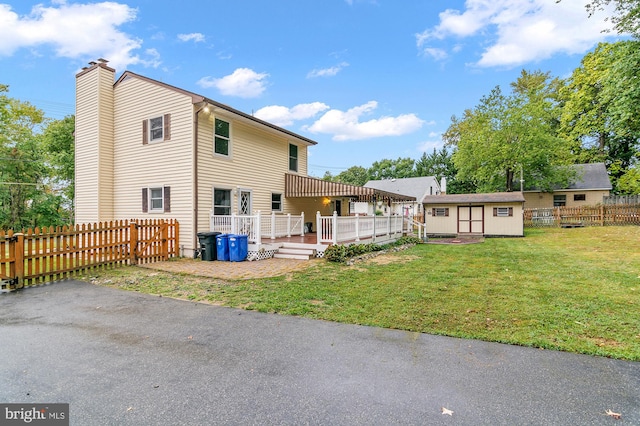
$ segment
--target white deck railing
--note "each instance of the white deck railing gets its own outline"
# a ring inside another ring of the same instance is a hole
[[[317,243],[331,243],[336,244],[349,241],[359,241],[363,239],[371,239],[374,241],[380,237],[388,237],[403,233],[403,217],[395,215],[389,216],[361,216],[357,214],[354,216],[338,216],[336,212],[331,216],[321,216],[318,211],[316,219],[317,233]]]
[[[304,212],[300,215],[277,215],[273,213],[270,215],[262,215],[259,211],[254,215],[218,215],[210,214],[210,231],[223,233],[247,235],[248,242],[258,244],[262,242],[262,238],[267,238],[274,239],[280,237],[289,237],[293,235],[304,235]]]
[[[331,216],[321,216],[318,211],[316,219],[317,244],[328,243],[337,244],[347,242],[357,242],[364,239],[370,239],[374,241],[378,238],[391,237],[404,234],[404,217],[399,215],[383,216],[361,216],[357,214],[353,216],[338,216],[336,212]],[[290,237],[294,235],[304,236],[305,232],[304,212],[300,215],[277,215],[273,213],[269,215],[263,215],[258,212],[254,215],[210,215],[210,231],[223,233],[248,235],[248,243],[261,244],[265,238],[273,239],[281,237]]]

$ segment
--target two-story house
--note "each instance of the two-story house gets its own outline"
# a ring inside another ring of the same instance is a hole
[[[315,145],[315,141],[257,118],[205,97],[126,70],[116,81],[116,71],[103,60],[97,60],[76,75],[75,167],[76,171],[75,200],[76,223],[89,223],[116,220],[166,218],[177,219],[180,224],[180,243],[183,247],[183,255],[190,256],[198,246],[198,232],[210,231],[211,215],[243,215],[258,211],[270,214],[302,213],[312,221],[318,211],[329,216],[335,211],[342,215],[352,200],[385,199],[386,193],[369,189],[325,182],[307,176],[308,147]]]

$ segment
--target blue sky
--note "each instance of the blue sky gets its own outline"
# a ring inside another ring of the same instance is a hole
[[[557,77],[568,77],[584,55],[602,41],[616,41],[612,35],[601,32],[607,27],[607,10],[588,19],[582,0],[481,0],[256,0],[212,1],[116,0],[109,2],[67,1],[34,2],[27,0],[0,2],[0,83],[10,85],[9,96],[33,103],[55,119],[74,113],[74,75],[91,60],[106,58],[119,75],[126,69],[205,96],[261,118],[317,141],[318,145],[310,149],[309,174],[320,177],[328,170],[334,175],[354,165],[368,167],[377,160],[404,157],[417,158],[442,146],[440,134],[448,128],[452,117],[473,106],[497,84],[507,90],[523,69],[547,71]]]

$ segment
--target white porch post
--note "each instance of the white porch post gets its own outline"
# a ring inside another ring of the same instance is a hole
[[[355,239],[356,241],[360,241],[359,234],[359,215],[360,214],[356,213],[355,218]]]
[[[322,227],[322,222],[321,215],[319,211],[317,211],[316,216],[316,233],[317,235],[316,242],[319,243],[321,242],[324,236],[324,233]]]
[[[304,216],[304,212],[302,212],[301,215],[301,235],[304,236],[305,232],[305,225]]]
[[[258,209],[256,219],[255,234],[256,232],[255,240],[256,238],[256,244],[260,245],[261,243],[261,213]]]
[[[332,240],[333,244],[337,244],[337,226],[338,218],[337,211],[335,211],[333,212],[332,229]]]
[[[389,214],[387,221],[387,237],[389,237],[391,233],[391,220],[392,216],[390,215]]]
[[[287,237],[290,238],[291,236],[291,215],[289,212],[287,215]]]
[[[277,231],[275,230],[276,224],[276,219],[275,212],[272,212],[270,220],[271,220],[271,225],[270,230],[271,228],[270,237],[272,240],[276,238],[275,232]]]
[[[233,213],[231,215],[231,234],[237,234],[237,220],[236,215],[237,214]]]
[[[375,206],[374,204],[374,208],[373,225],[373,229],[372,242],[374,242],[375,244],[376,238],[376,229],[377,217],[375,214]]]

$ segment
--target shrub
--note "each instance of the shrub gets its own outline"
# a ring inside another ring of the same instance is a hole
[[[394,242],[389,244],[385,244],[381,245],[373,243],[363,244],[339,245],[332,245],[325,251],[324,258],[329,261],[343,263],[352,258],[367,253],[385,250],[393,247],[411,244],[418,244],[422,242],[418,237],[405,236]]]

